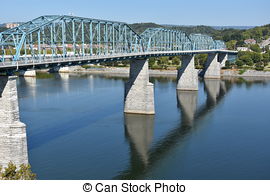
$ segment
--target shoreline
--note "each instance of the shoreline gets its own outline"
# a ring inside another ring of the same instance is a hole
[[[86,69],[81,67],[82,66],[71,66],[68,69],[60,70],[59,69],[59,73],[81,73],[102,74],[106,74],[115,75],[128,76],[129,74],[129,67],[116,67],[96,68],[90,68]],[[222,69],[221,72],[221,76],[224,77],[249,77],[270,78],[270,71],[247,70],[239,74],[239,70],[226,69]],[[177,70],[157,70],[149,69],[149,74],[150,76],[169,77],[177,77]],[[43,70],[37,70],[40,72],[48,72],[47,68],[45,71],[45,69]],[[202,70],[198,70],[198,75],[200,71]]]

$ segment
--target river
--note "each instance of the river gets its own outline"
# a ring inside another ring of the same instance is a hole
[[[18,78],[18,91],[21,121],[27,125],[28,148],[29,161],[38,179],[270,179],[270,102],[270,81],[249,79],[200,80],[198,92],[176,92],[176,78],[150,78],[155,90],[156,115],[135,115],[123,113],[124,85],[128,78],[101,75],[81,74],[41,74],[36,78]]]

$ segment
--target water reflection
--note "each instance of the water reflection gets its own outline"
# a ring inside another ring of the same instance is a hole
[[[177,90],[177,97],[178,107],[182,108],[180,109],[182,114],[182,122],[192,126],[194,119],[196,111],[197,105],[198,92],[196,91],[183,91]]]
[[[215,103],[217,102],[217,97],[219,96],[220,92],[220,84],[221,80],[217,79],[205,79],[204,82],[204,88],[207,94],[207,100],[212,102]]]
[[[64,92],[68,93],[70,89],[69,81],[70,77],[70,74],[68,73],[57,73],[56,75],[56,79],[57,78],[61,81],[59,81],[62,85]]]
[[[29,95],[35,98],[36,96],[37,78],[35,77],[21,77],[20,80],[21,83],[22,81],[23,85],[27,86],[28,90],[27,90],[29,93]]]
[[[149,156],[148,152],[150,148],[151,143],[152,143],[154,124],[154,115],[148,115],[128,114],[124,114],[125,128],[125,133],[127,140],[128,140],[130,145],[131,155],[132,161],[131,159],[132,166],[135,166],[135,168],[139,161],[140,163],[138,164],[142,164],[143,167],[147,167],[147,166],[149,162]]]

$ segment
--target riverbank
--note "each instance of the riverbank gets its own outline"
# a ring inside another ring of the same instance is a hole
[[[71,66],[71,67],[60,70],[58,71],[64,73],[64,72],[75,73],[75,72],[80,73],[102,74],[118,75],[127,76],[129,75],[129,67],[120,67],[122,68],[116,67],[111,67],[93,68],[89,68],[85,69],[80,66]],[[226,70],[222,69],[221,72],[221,76],[226,77],[269,77],[270,79],[270,71],[266,71],[246,70],[239,70],[235,69],[231,70],[226,69]],[[176,77],[177,75],[177,70],[154,70],[150,69],[149,72],[150,76],[157,76],[172,77]],[[198,74],[200,71],[202,70],[198,70]]]

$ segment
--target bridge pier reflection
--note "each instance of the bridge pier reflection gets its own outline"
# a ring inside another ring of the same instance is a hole
[[[131,157],[132,157],[131,161],[136,163],[131,163],[135,165],[142,164],[143,166],[147,166],[149,161],[149,154],[148,152],[150,148],[152,142],[154,125],[154,115],[149,115],[129,114],[125,114],[125,134],[130,143]],[[140,163],[136,162],[140,161]]]
[[[204,88],[206,92],[207,96],[207,101],[212,101],[210,102],[216,103],[217,101],[217,97],[219,96],[220,92],[221,84],[221,80],[219,79],[205,79],[204,82]]]
[[[29,77],[36,77],[36,70],[32,69],[34,70],[20,70],[19,73],[20,76]]]
[[[125,113],[142,114],[155,114],[154,101],[154,88],[153,84],[149,82],[149,74],[148,59],[143,59],[139,60],[133,60],[130,65],[129,81],[125,84],[125,100],[124,111]]]
[[[177,91],[177,99],[178,107],[182,108],[181,109],[182,115],[182,123],[192,126],[194,120],[197,107],[197,103],[198,93],[197,91]]]
[[[19,113],[18,99],[16,81],[16,76],[12,76],[8,77],[0,77],[0,166],[6,167],[10,161],[18,166],[22,164],[27,164],[28,162],[27,144],[26,133],[26,126],[24,123],[20,122]]]

